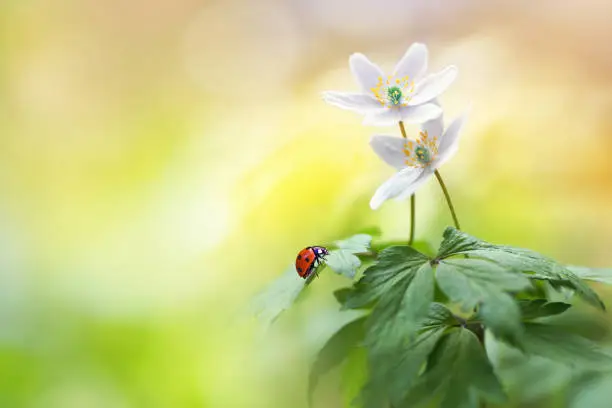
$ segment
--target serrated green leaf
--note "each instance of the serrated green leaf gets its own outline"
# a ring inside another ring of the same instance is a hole
[[[487,331],[486,338],[487,353],[493,353],[490,359],[495,367],[495,371],[500,378],[506,390],[513,400],[526,406],[531,406],[530,402],[560,392],[566,387],[573,374],[572,368],[562,364],[542,357],[526,354],[496,339],[491,333]],[[524,406],[518,404],[514,406]]]
[[[394,346],[402,343],[402,341],[416,332],[427,315],[430,304],[433,300],[434,285],[433,272],[430,265],[426,264],[410,272],[402,282],[397,284],[397,290],[386,294],[379,300],[372,313],[368,322],[368,343],[376,343],[381,347],[388,345]]]
[[[421,326],[423,330],[438,328],[444,328],[448,326],[455,325],[459,323],[454,317],[450,310],[444,305],[440,303],[435,302],[430,305],[429,312],[427,318],[423,322]]]
[[[522,339],[523,330],[523,326],[521,322],[521,318],[520,309],[512,297],[505,293],[500,293],[485,300],[479,310],[479,314],[487,328],[488,328],[498,337],[505,340],[514,345],[520,348]]]
[[[396,349],[375,349],[370,351],[370,378],[360,396],[360,404],[365,408],[376,408],[382,406],[386,407],[385,401],[389,400],[394,406],[398,406],[404,398],[408,390],[418,376],[431,352],[448,327],[453,324],[457,324],[457,321],[453,319],[452,314],[444,305],[432,302],[426,322],[415,339],[408,344]]]
[[[426,256],[407,246],[394,246],[381,251],[376,263],[368,268],[364,273],[364,275],[355,285],[345,305],[348,308],[357,308],[377,300],[389,292],[397,291],[397,286],[405,281],[407,278],[412,279],[412,273],[430,260]]]
[[[529,286],[529,280],[520,274],[509,272],[496,264],[480,259],[449,259],[440,261],[436,271],[436,280],[441,290],[454,302],[461,304],[464,309],[469,311],[479,307],[479,315],[485,324],[499,337],[514,344],[519,344],[522,331],[521,318],[518,306],[505,291],[519,291]]]
[[[408,389],[412,386],[414,379],[416,379],[428,357],[444,333],[445,327],[440,326],[435,328],[428,329],[420,334],[406,351],[395,357],[397,365],[388,379],[387,385],[389,390],[389,396],[391,401],[398,404],[406,395]]]
[[[443,234],[443,240],[440,245],[438,252],[438,257],[443,258],[458,254],[464,253],[466,251],[478,249],[483,241],[480,240],[452,227],[447,227]]]
[[[419,407],[429,402],[435,397],[440,398],[440,407],[445,408],[463,407],[468,408],[478,408],[479,398],[482,397],[489,402],[498,403],[504,402],[506,398],[501,385],[494,372],[489,362],[482,346],[475,335],[470,330],[455,328],[450,331],[437,345],[429,360],[427,369],[412,388],[403,402],[399,407]]]
[[[326,265],[335,272],[351,279],[353,279],[357,271],[361,265],[361,261],[356,254],[369,252],[370,245],[372,238],[370,235],[364,234],[357,234],[347,239],[338,241],[335,243],[338,249],[331,250],[329,254],[326,258]]]
[[[441,244],[437,259],[442,259],[458,255],[467,255],[471,258],[485,259],[495,263],[507,269],[523,273],[531,279],[546,280],[552,284],[569,288],[573,290],[586,301],[595,306],[605,310],[605,306],[596,293],[570,270],[551,259],[531,250],[509,246],[492,244],[478,239],[448,226],[444,233],[444,239]]]
[[[568,269],[580,278],[597,282],[608,284],[612,284],[612,268],[592,268],[581,266],[569,266],[569,265],[565,267]]]
[[[606,353],[595,343],[585,338],[569,332],[560,327],[551,324],[533,323],[525,323],[524,348],[527,353],[537,355],[561,363],[572,366],[609,369],[612,362],[612,357]]]
[[[533,299],[529,300],[518,300],[519,306],[523,320],[530,320],[545,317],[561,314],[571,307],[570,304],[562,302],[550,302],[546,299]]]
[[[330,337],[319,352],[315,361],[311,368],[309,378],[308,396],[309,406],[312,401],[312,396],[320,378],[322,376],[341,363],[356,346],[362,341],[365,334],[365,325],[366,317],[360,317],[344,326]]]
[[[519,291],[524,289],[530,285],[529,280],[522,275],[504,269],[496,264],[479,259],[450,259],[440,261],[437,267],[436,276],[439,284],[450,298],[460,300],[465,298],[464,302],[467,303],[469,308],[473,308],[480,300],[481,294],[487,294],[493,291]],[[454,285],[450,285],[443,281],[448,278],[453,280]]]
[[[393,347],[402,343],[418,329],[420,323],[428,314],[434,291],[433,273],[427,257],[408,246],[398,246],[385,249],[379,255],[378,262],[367,269],[362,277],[355,285],[344,304],[344,308],[359,308],[374,303],[375,305],[368,321],[368,332],[366,339],[369,344],[377,343],[377,347]]]

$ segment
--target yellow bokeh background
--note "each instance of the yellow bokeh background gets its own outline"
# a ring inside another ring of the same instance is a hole
[[[612,147],[612,4],[608,1],[365,0],[79,1],[2,0],[0,6],[0,388],[0,407],[72,408],[123,407],[303,407],[309,357],[340,318],[329,292],[348,283],[338,276],[323,276],[278,328],[263,334],[249,317],[250,299],[285,270],[301,247],[343,238],[364,228],[379,226],[384,239],[405,239],[409,226],[408,202],[389,202],[374,213],[367,204],[376,187],[393,172],[371,152],[367,141],[372,134],[400,135],[398,128],[364,128],[358,115],[324,104],[322,90],[358,90],[346,63],[351,52],[362,52],[388,70],[415,40],[428,44],[432,71],[453,63],[459,67],[459,78],[441,99],[449,119],[473,104],[457,156],[442,170],[465,231],[487,240],[532,248],[570,264],[612,266],[612,165],[608,157]],[[450,219],[438,187],[432,179],[417,195],[417,238],[436,244]],[[339,406],[332,386],[317,397],[322,408]]]

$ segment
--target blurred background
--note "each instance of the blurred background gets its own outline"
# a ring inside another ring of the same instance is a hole
[[[612,266],[612,162],[607,158],[612,148],[612,2],[601,0],[538,1],[438,0],[277,0],[75,1],[0,0],[0,407],[48,408],[217,407],[303,407],[309,357],[341,320],[330,291],[349,282],[325,273],[274,330],[265,332],[249,317],[250,299],[286,269],[303,246],[330,242],[374,225],[381,228],[383,239],[404,239],[409,229],[409,202],[388,202],[376,213],[367,206],[372,193],[393,172],[369,150],[368,139],[373,133],[400,134],[397,128],[364,128],[358,115],[326,105],[319,96],[323,90],[358,90],[348,68],[348,55],[361,51],[389,71],[413,41],[425,42],[430,49],[430,71],[455,63],[460,76],[442,98],[448,117],[459,115],[470,102],[474,104],[458,155],[442,169],[464,230],[486,240],[532,248],[570,264]],[[439,189],[433,180],[417,194],[417,238],[436,245],[450,219]],[[335,388],[324,385],[317,398],[319,407],[339,407]],[[612,292],[597,288],[609,303]]]

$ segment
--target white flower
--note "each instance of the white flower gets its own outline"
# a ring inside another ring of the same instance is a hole
[[[351,70],[362,89],[362,93],[349,93],[328,91],[323,94],[324,100],[332,105],[357,112],[365,115],[364,124],[379,126],[384,126],[396,124],[401,121],[408,123],[421,123],[435,118],[443,114],[441,108],[431,101],[444,92],[457,76],[457,68],[453,66],[448,66],[438,73],[424,76],[427,69],[428,50],[424,44],[414,43],[409,48],[403,57],[396,66],[392,75],[385,76],[379,67],[369,61],[365,55],[358,53],[351,55],[349,62]]]
[[[380,186],[375,193],[370,202],[371,209],[378,209],[384,201],[394,198],[400,200],[408,198],[439,168],[451,158],[457,151],[460,132],[467,117],[467,112],[457,118],[444,130],[442,116],[424,123],[421,127],[420,138],[416,140],[407,139],[391,136],[377,135],[372,137],[370,143],[371,147],[383,161],[395,168],[398,172]]]

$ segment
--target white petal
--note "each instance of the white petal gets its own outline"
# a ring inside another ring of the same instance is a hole
[[[431,103],[415,106],[400,107],[400,116],[403,121],[407,123],[422,123],[427,121],[439,117],[443,113],[442,108],[434,104]]]
[[[444,129],[443,124],[443,114],[434,119],[429,120],[425,122],[421,125],[421,130],[427,133],[429,138],[437,137],[439,141],[442,139]]]
[[[437,73],[429,75],[420,82],[415,85],[415,93],[409,103],[409,105],[418,105],[432,100],[444,92],[452,83],[456,78],[458,71],[455,66],[449,66]]]
[[[356,53],[350,56],[349,61],[350,68],[357,81],[365,93],[372,94],[372,88],[376,87],[379,79],[385,75],[378,66],[374,64],[364,55],[359,53]]]
[[[438,150],[438,155],[434,163],[433,162],[431,167],[438,168],[446,162],[457,152],[458,148],[460,134],[469,113],[469,109],[453,121],[448,127],[441,138]]]
[[[394,77],[399,78],[406,76],[411,80],[417,80],[424,74],[427,68],[428,52],[427,48],[424,44],[418,43],[413,43],[396,66],[394,72]]]
[[[370,145],[376,154],[384,161],[391,166],[398,170],[400,170],[406,167],[405,162],[406,157],[403,150],[404,149],[405,139],[399,137],[380,135],[374,135],[370,141]]]
[[[361,113],[365,113],[371,111],[381,109],[380,103],[372,96],[359,93],[349,93],[328,91],[323,93],[323,97],[324,101],[334,106],[341,107],[339,108],[350,110]]]
[[[395,108],[383,108],[372,112],[368,112],[365,117],[363,123],[364,125],[379,126],[386,126],[397,125],[401,119],[400,110]]]
[[[418,188],[422,185],[434,174],[435,168],[432,166],[427,166],[421,173],[418,178],[411,183],[409,187],[404,190],[402,194],[401,194],[395,199],[402,200],[406,199],[410,196],[415,193]]]
[[[378,209],[383,202],[389,199],[394,198],[402,194],[406,189],[410,189],[412,183],[417,180],[423,171],[421,168],[406,168],[396,173],[379,187],[370,201],[370,205],[373,210]]]

